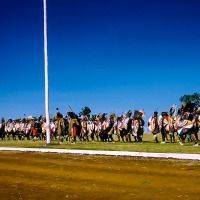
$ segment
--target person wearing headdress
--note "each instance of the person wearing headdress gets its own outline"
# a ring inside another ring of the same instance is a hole
[[[180,139],[180,142],[179,142],[182,146],[184,143],[186,138],[189,140],[187,141],[192,141],[194,142],[194,146],[198,146],[198,132],[196,135],[195,125],[196,127],[195,116],[195,103],[190,103],[184,104],[178,109],[182,111],[180,115],[179,122],[177,119],[177,131],[179,135]]]
[[[95,140],[95,135],[98,141],[98,123],[99,125],[98,121],[99,119],[97,115],[93,115],[90,122],[90,129],[92,142],[96,141]]]
[[[101,126],[100,136],[100,140],[103,142],[107,141],[108,137],[107,138],[107,133],[106,129],[107,129],[109,123],[107,117],[107,113],[103,113],[101,116],[100,120]]]
[[[26,134],[27,140],[30,140],[31,134],[31,130],[33,126],[33,118],[31,117],[32,118],[28,117],[27,120]]]
[[[193,115],[194,117],[192,121],[193,121],[194,127],[194,134],[197,141],[199,141],[198,132],[199,132],[200,122],[200,107],[197,107],[194,111]]]
[[[19,140],[23,140],[26,135],[26,129],[27,125],[26,118],[23,118],[22,121],[19,122],[19,126],[16,131],[18,132],[18,136]],[[17,122],[17,120],[15,125],[16,127]]]
[[[169,132],[170,140],[171,144],[173,142],[175,142],[175,130],[176,132],[175,127],[175,117],[174,116],[170,116],[169,119]]]
[[[65,122],[62,114],[60,114],[57,120],[57,131],[58,137],[57,138],[60,144],[61,143],[62,144],[64,140],[65,132],[66,132],[65,129]]]
[[[101,127],[101,123],[100,118],[101,120],[101,116],[102,115],[98,114],[95,119],[95,135],[97,140],[100,141],[101,139],[100,140]]]
[[[126,140],[130,142],[132,142],[131,138],[132,130],[132,119],[131,114],[132,116],[132,112],[130,109],[127,114],[127,136]]]
[[[143,128],[145,123],[143,119],[144,114],[143,111],[139,110],[141,111],[135,111],[134,116],[135,121],[137,124],[137,141],[140,143],[144,142],[142,140],[144,132],[144,128]]]
[[[42,117],[41,126],[41,133],[42,131],[41,135],[41,139],[44,140],[46,137],[46,130],[47,126],[46,121],[46,117]]]
[[[84,141],[89,141],[89,136],[88,138],[90,131],[90,126],[88,121],[88,117],[86,116],[84,116],[82,121],[81,122],[81,137],[82,137]]]
[[[16,135],[14,131],[13,132],[14,126],[14,122],[11,118],[9,119],[8,119],[7,123],[6,121],[5,130],[8,138],[10,141],[10,137],[12,134],[12,140],[16,140]]]
[[[33,138],[33,142],[35,142],[41,135],[42,129],[41,128],[41,124],[36,117],[34,120],[34,125],[32,131]]]
[[[169,122],[168,121],[168,112],[162,112],[161,115],[162,116],[160,122],[160,130],[162,138],[162,143],[161,141],[162,144],[166,143],[167,136],[167,132],[166,127],[167,126]]]
[[[54,116],[51,120],[50,118],[50,135],[51,139],[56,138],[57,130],[57,121]]]
[[[131,138],[132,130],[132,117],[131,119],[132,112],[130,109],[123,117],[122,121],[121,132],[120,131],[121,137],[124,143],[124,137],[126,138],[126,142],[132,142]]]
[[[6,125],[4,117],[2,117],[0,125],[0,137],[2,140],[5,139],[5,123]]]
[[[159,126],[159,116],[157,111],[155,111],[152,117],[149,118],[148,122],[148,126],[153,135],[153,137],[157,144],[158,143],[159,143],[157,135],[160,131]]]
[[[133,117],[132,124],[132,135],[134,138],[134,142],[137,142],[138,141],[137,138],[138,122],[135,117]]]
[[[71,140],[71,144],[76,144],[77,129],[80,125],[79,121],[78,120],[78,116],[74,114],[76,113],[72,112],[68,112],[68,115],[70,118],[68,129],[68,134]]]
[[[108,133],[108,141],[114,142],[114,140],[113,136],[116,124],[115,121],[116,123],[116,114],[115,113],[111,113],[110,115],[109,122],[108,131],[107,129]]]
[[[118,115],[116,122],[116,132],[118,139],[118,143],[120,140],[120,139],[122,128],[122,123],[123,115],[119,116]],[[123,141],[123,138],[122,139]]]

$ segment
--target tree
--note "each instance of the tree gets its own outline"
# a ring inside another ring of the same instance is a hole
[[[183,97],[182,95],[179,100],[183,103],[187,104],[190,103],[194,103],[195,105],[195,107],[199,107],[200,105],[200,94],[196,93],[195,93],[191,95],[186,95],[186,93]]]
[[[89,107],[85,106],[86,107],[81,109],[83,110],[78,114],[81,116],[87,116],[91,113],[91,109]]]

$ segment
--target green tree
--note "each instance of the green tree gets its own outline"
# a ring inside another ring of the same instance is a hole
[[[186,93],[183,97],[182,95],[179,100],[183,103],[187,104],[188,103],[195,103],[195,106],[199,107],[200,105],[200,94],[196,93],[195,93],[191,95],[186,95]]]
[[[91,113],[91,109],[89,107],[85,106],[86,107],[81,109],[83,110],[78,114],[81,116],[87,116]]]

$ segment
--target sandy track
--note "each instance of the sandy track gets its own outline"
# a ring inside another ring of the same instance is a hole
[[[156,200],[182,199],[187,200],[200,200],[200,162],[196,160],[168,159],[121,156],[96,155],[82,154],[78,151],[72,150],[75,154],[63,152],[58,154],[55,149],[51,149],[48,153],[30,151],[14,151],[11,148],[11,151],[1,151],[0,156],[0,168],[1,172],[0,185],[0,189],[1,199],[8,200],[14,200],[18,199],[33,200],[38,199],[42,200],[69,199],[76,199],[83,200],[87,199],[112,200],[126,200],[133,199],[137,200],[141,199]]]

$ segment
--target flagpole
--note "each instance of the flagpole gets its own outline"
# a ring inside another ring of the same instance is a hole
[[[45,69],[45,107],[46,123],[46,143],[49,144],[50,144],[50,125],[49,108],[49,96],[48,79],[48,60],[47,43],[47,19],[46,4],[46,0],[43,0],[44,12],[44,53]]]

